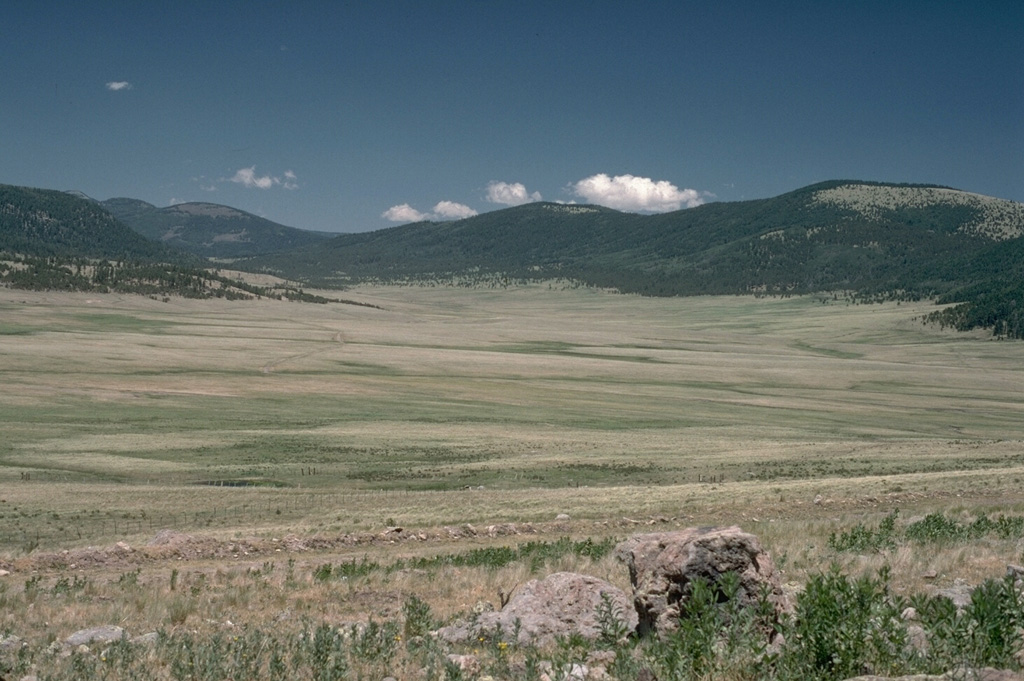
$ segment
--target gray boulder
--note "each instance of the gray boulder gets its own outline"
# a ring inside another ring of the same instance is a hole
[[[474,620],[439,629],[436,633],[439,638],[454,643],[474,639],[482,635],[500,634],[505,640],[511,640],[518,620],[518,643],[523,644],[547,645],[553,643],[556,637],[577,634],[591,640],[597,639],[601,630],[598,614],[604,600],[602,595],[607,595],[615,612],[629,631],[635,629],[638,620],[629,598],[622,590],[603,580],[592,576],[560,571],[540,580],[531,580],[518,591],[501,611],[480,613]]]
[[[770,555],[762,547],[757,537],[734,526],[724,528],[694,528],[658,533],[636,535],[617,546],[617,555],[627,563],[633,588],[634,604],[639,617],[638,633],[644,634],[649,632],[666,633],[677,629],[681,609],[690,595],[693,581],[701,577],[712,585],[718,584],[723,574],[734,572],[739,576],[738,598],[742,605],[755,605],[765,589],[777,615],[790,608]]]
[[[974,587],[962,579],[956,578],[952,586],[944,588],[937,588],[933,590],[933,595],[948,598],[955,605],[958,610],[963,610],[970,604]]]
[[[94,643],[111,643],[121,640],[125,635],[124,631],[121,627],[115,626],[102,626],[95,628],[80,630],[70,635],[64,642],[64,646],[74,648],[83,645],[88,645]]]
[[[19,637],[12,634],[10,635],[4,635],[0,634],[0,652],[10,652],[18,650],[23,646],[23,642]]]

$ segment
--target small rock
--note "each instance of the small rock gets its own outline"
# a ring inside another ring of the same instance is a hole
[[[813,503],[816,505],[821,505],[824,499],[823,498],[821,494],[817,494],[813,499]]]
[[[973,588],[962,579],[957,578],[951,587],[936,590],[934,595],[949,598],[960,611],[970,604]]]
[[[566,681],[586,681],[589,673],[589,670],[587,666],[582,664],[575,663],[570,665],[567,670],[563,670],[563,674],[558,678],[562,678]]]
[[[0,569],[0,577],[4,577],[10,575],[10,571],[2,569]]]
[[[909,625],[907,628],[908,642],[913,649],[921,653],[926,653],[928,646],[928,637],[923,627],[916,625]]]
[[[927,580],[932,580],[936,579],[938,575],[937,571],[933,570],[929,570],[921,574],[921,578]]]
[[[75,647],[92,643],[111,643],[120,640],[125,636],[125,632],[121,627],[115,626],[102,626],[102,627],[80,630],[72,634],[64,640],[64,645],[68,647]]]
[[[918,613],[916,609],[912,607],[907,607],[902,611],[901,616],[904,621],[913,621],[918,619]]]
[[[0,652],[8,652],[15,651],[23,646],[22,642],[20,638],[14,635],[0,635]]]
[[[558,521],[568,521],[571,519],[569,515],[565,513],[560,513],[556,516],[555,520]]]
[[[127,553],[131,553],[133,550],[130,545],[123,541],[120,541],[115,544],[115,548],[118,552]]]

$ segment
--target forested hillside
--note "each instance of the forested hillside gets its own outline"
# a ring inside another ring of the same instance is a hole
[[[308,294],[295,286],[259,287],[210,271],[204,259],[146,239],[124,225],[92,199],[75,193],[0,185],[0,284],[23,289],[69,291],[112,292],[162,296],[176,295],[193,298],[225,297],[230,299],[268,297],[315,302],[327,302],[326,298]]]
[[[149,240],[130,229],[93,201],[61,191],[0,185],[0,251],[29,254],[36,256],[65,256],[119,258],[149,261],[159,260],[182,263],[196,260],[180,252]]]
[[[332,235],[288,227],[234,208],[212,203],[186,203],[160,208],[146,202],[127,198],[113,198],[99,203],[109,212],[140,234],[150,239],[203,257],[230,258],[280,252],[305,246],[313,246],[329,239]]]
[[[534,203],[451,222],[413,224],[368,233],[343,235],[318,246],[250,260],[248,266],[331,286],[368,281],[403,282],[494,282],[561,278],[642,295],[755,294],[798,294],[823,291],[848,291],[870,299],[938,297],[968,305],[942,319],[962,329],[980,324],[1012,337],[1024,333],[1012,311],[1022,307],[1020,292],[1024,205],[937,186],[835,181],[810,186],[775,198],[733,203],[716,203],[660,215],[628,214],[597,206]]]
[[[534,203],[449,222],[428,222],[335,237],[285,227],[225,206],[196,203],[161,209],[135,199],[113,199],[100,203],[63,192],[0,186],[0,250],[37,259],[32,267],[8,267],[7,282],[34,272],[48,286],[83,286],[80,273],[100,271],[58,258],[97,258],[201,268],[204,261],[194,254],[234,259],[234,267],[271,273],[312,286],[339,288],[363,282],[478,285],[504,285],[516,281],[562,280],[642,295],[756,294],[781,295],[842,291],[870,300],[933,298],[958,305],[932,315],[931,320],[960,329],[991,328],[997,335],[1024,338],[1024,204],[933,186],[834,181],[806,187],[775,198],[733,203],[717,203],[655,216],[624,213],[599,206]],[[113,217],[104,206],[165,242],[146,240]],[[179,274],[167,270],[158,287],[177,291],[183,286]],[[172,242],[189,247],[193,256],[168,247]],[[128,277],[133,270],[122,267],[119,276]],[[109,286],[93,279],[89,286]]]

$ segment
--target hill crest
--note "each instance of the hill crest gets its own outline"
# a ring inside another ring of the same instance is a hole
[[[930,186],[876,185],[875,184],[852,182],[814,192],[811,201],[853,211],[866,219],[876,222],[883,222],[888,214],[909,208],[918,209],[940,205],[955,207],[970,207],[979,213],[974,219],[961,225],[959,229],[966,233],[999,241],[1020,237],[1024,232],[1024,204],[946,187]]]
[[[118,198],[99,203],[137,232],[150,239],[164,243],[199,256],[229,259],[274,253],[317,244],[329,239],[332,235],[289,227],[229,206],[206,202],[190,202],[159,208],[138,200]]]

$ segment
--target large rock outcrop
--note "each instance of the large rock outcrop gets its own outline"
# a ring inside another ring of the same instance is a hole
[[[677,629],[681,608],[690,595],[692,581],[701,578],[714,585],[729,571],[739,576],[738,598],[742,605],[754,606],[765,590],[778,615],[788,608],[788,603],[770,555],[762,547],[757,537],[734,526],[723,528],[691,528],[675,531],[636,535],[617,546],[617,555],[627,563],[633,588],[634,604],[639,618],[638,631],[641,635],[649,632],[666,633]]]
[[[630,599],[622,590],[603,580],[592,576],[560,571],[540,580],[532,580],[523,586],[499,612],[483,612],[475,620],[443,628],[436,633],[439,637],[450,642],[461,642],[483,635],[494,635],[498,633],[505,639],[511,639],[519,620],[518,642],[523,644],[549,645],[558,637],[578,634],[592,640],[599,636],[601,629],[598,614],[602,606],[604,593],[611,601],[612,607],[630,632],[637,626],[637,616]]]

